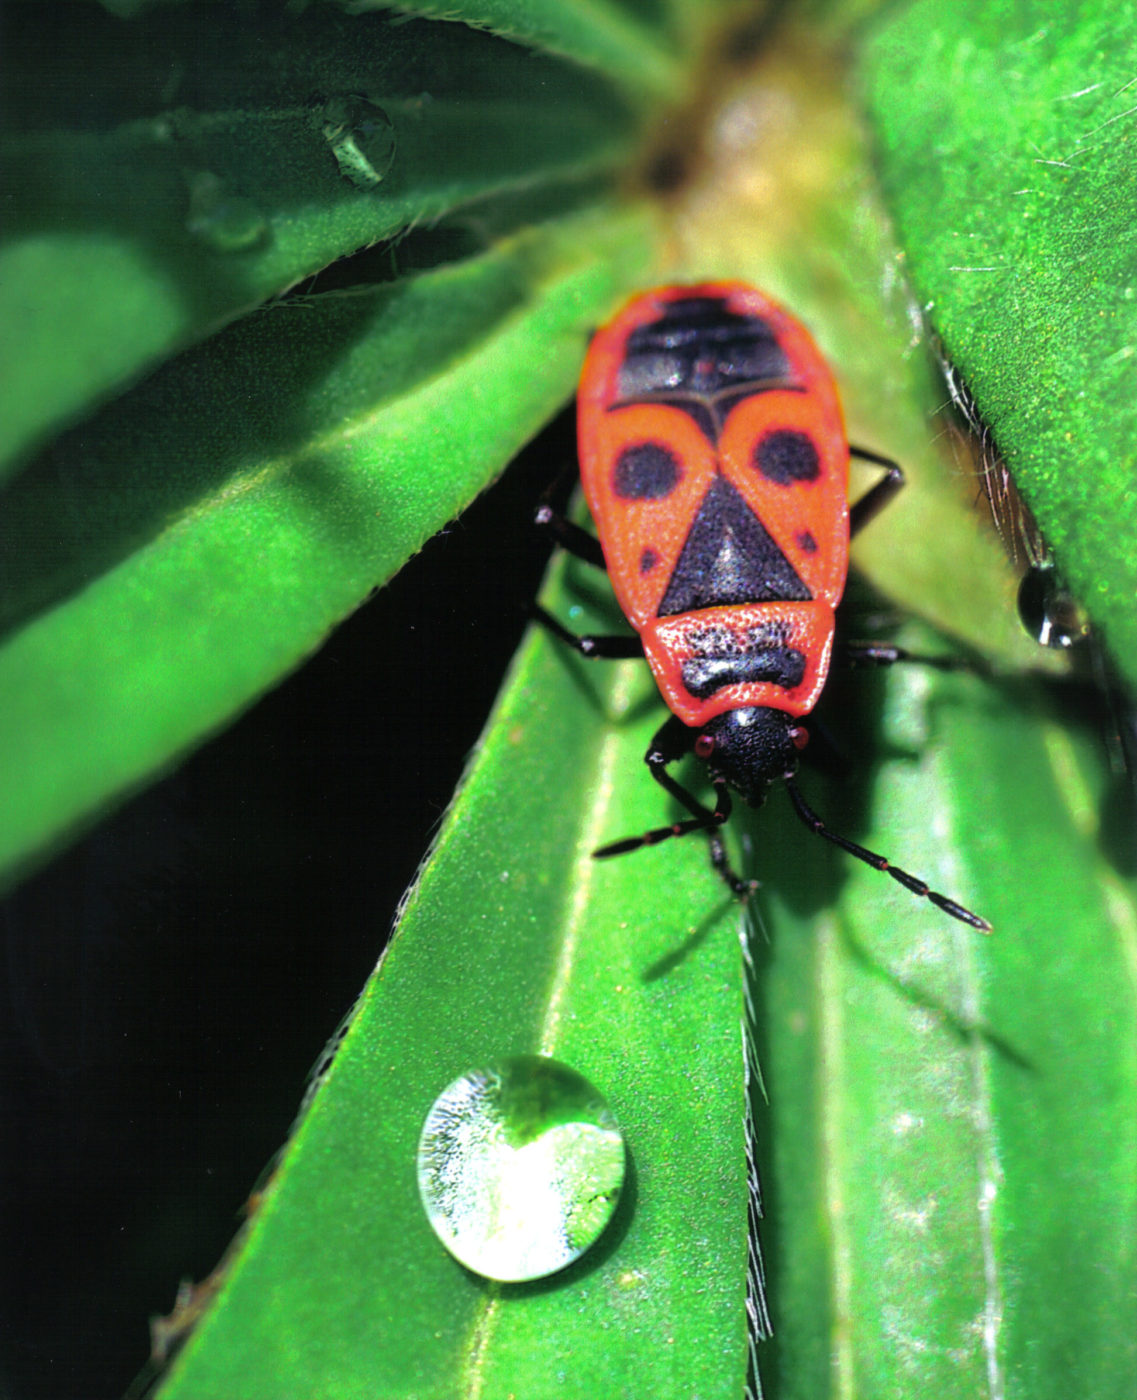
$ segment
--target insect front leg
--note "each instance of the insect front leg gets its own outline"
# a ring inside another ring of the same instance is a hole
[[[714,868],[736,896],[746,898],[757,886],[757,882],[739,877],[730,866],[720,829],[732,812],[732,801],[724,778],[712,778],[716,799],[713,810],[709,809],[667,773],[667,766],[692,750],[694,741],[693,731],[673,715],[658,730],[645,756],[645,761],[653,778],[691,814],[690,818],[606,845],[592,853],[598,859],[623,854],[698,830],[705,830],[710,834],[711,861]]]

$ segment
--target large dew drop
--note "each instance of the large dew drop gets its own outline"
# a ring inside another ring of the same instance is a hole
[[[552,1059],[524,1055],[468,1072],[449,1085],[433,1104],[423,1127],[417,1155],[420,1193],[430,1224],[449,1251],[466,1267],[488,1278],[509,1283],[539,1278],[568,1266],[596,1241],[612,1217],[624,1178],[626,1148],[612,1113],[596,1089],[578,1073]]]
[[[359,189],[374,189],[386,176],[395,160],[396,140],[393,123],[383,108],[365,98],[356,95],[335,96],[324,103],[320,117],[320,129],[330,148],[342,175]]]

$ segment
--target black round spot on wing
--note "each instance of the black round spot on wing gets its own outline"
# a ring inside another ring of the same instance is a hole
[[[648,548],[643,549],[639,563],[639,570],[642,576],[648,574],[658,563],[659,557],[655,550]]]
[[[802,551],[809,554],[813,554],[817,552],[818,546],[816,539],[810,531],[806,530],[801,530],[795,536],[796,543]]]
[[[812,439],[807,433],[795,430],[784,429],[768,432],[755,445],[751,465],[770,481],[782,485],[790,485],[796,482],[816,480],[820,473],[819,455]]]
[[[620,453],[613,468],[612,483],[615,494],[623,499],[636,500],[665,498],[675,488],[682,476],[682,466],[672,451],[661,443],[647,441],[625,447]]]

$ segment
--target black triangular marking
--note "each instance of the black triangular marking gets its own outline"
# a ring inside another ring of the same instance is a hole
[[[657,613],[663,617],[711,607],[771,601],[809,601],[812,595],[756,515],[750,510],[739,491],[723,477],[717,475],[701,504]]]

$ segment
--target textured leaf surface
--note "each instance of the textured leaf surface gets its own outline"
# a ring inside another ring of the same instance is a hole
[[[1,161],[7,198],[0,261],[0,317],[5,327],[0,375],[0,460],[17,463],[46,434],[174,351],[341,257],[476,200],[608,170],[628,153],[628,121],[615,94],[597,78],[457,25],[391,24],[384,16],[347,17],[321,5],[291,15],[283,9],[180,4],[125,21],[87,5],[66,6],[67,22],[46,24],[39,6],[7,6]]]
[[[1137,679],[1137,570],[1132,543],[1137,533],[1137,497],[1133,490],[1137,423],[1137,189],[1131,179],[1137,114],[1131,57],[1137,40],[1137,16],[1131,6],[1115,10],[1092,3],[966,3],[920,0],[882,30],[870,54],[868,85],[880,142],[883,173],[916,290],[1030,501],[1069,581],[1098,621],[1131,681]]]
[[[673,99],[682,97],[690,77],[659,21],[664,6],[652,3],[645,7],[614,0],[457,0],[409,0],[409,4],[385,0],[345,0],[352,11],[380,9],[483,28],[505,38],[604,72],[625,89]]]
[[[1120,1396],[1137,1385],[1137,1342],[1128,1324],[1137,1292],[1137,1017],[1137,913],[1132,882],[1117,872],[1133,851],[1118,852],[1103,821],[1112,804],[1094,728],[1071,729],[1021,692],[994,693],[980,680],[907,674],[889,678],[881,730],[894,750],[874,779],[871,817],[841,828],[972,903],[995,923],[995,934],[982,939],[926,910],[870,872],[801,842],[787,824],[766,826],[775,892],[766,906],[775,941],[760,975],[766,1003],[762,1052],[770,1099],[766,1175],[775,1338],[766,1355],[777,1396],[932,1394],[945,1397]]]
[[[216,1396],[239,1374],[245,1399],[293,1394],[453,1397],[695,1395],[737,1400],[745,1366],[743,1280],[746,1245],[737,912],[710,870],[702,842],[604,864],[590,860],[596,844],[661,818],[650,780],[623,781],[660,717],[640,666],[592,667],[539,636],[525,644],[486,741],[327,1078],[272,1182],[228,1286],[161,1393],[169,1400]],[[533,1284],[493,1285],[465,1271],[447,1255],[430,1230],[416,1194],[415,1151],[422,1122],[435,1095],[458,1074],[506,1054],[552,1054],[587,1076],[608,1099],[627,1137],[632,1175],[616,1218],[597,1246],[566,1273]]]
[[[1037,668],[1048,658],[1022,631],[1015,609],[1015,581],[1001,546],[977,505],[980,489],[971,455],[956,453],[939,415],[947,400],[944,384],[924,337],[914,331],[910,290],[896,272],[904,260],[879,201],[867,133],[851,97],[843,63],[812,31],[788,30],[723,108],[709,135],[707,179],[687,198],[679,224],[684,277],[740,277],[770,291],[809,327],[837,377],[851,441],[899,461],[908,483],[886,514],[853,542],[854,564],[889,598],[1003,665]],[[851,488],[858,495],[879,475],[875,469],[854,465]]]
[[[493,254],[397,284],[278,305],[179,359],[85,427],[65,436],[7,494],[3,563],[6,637],[0,652],[4,802],[0,817],[0,865],[17,867],[222,722],[318,645],[325,633],[480,489],[571,389],[587,333],[627,283],[641,275],[652,232],[645,219],[600,215],[517,238]]]

